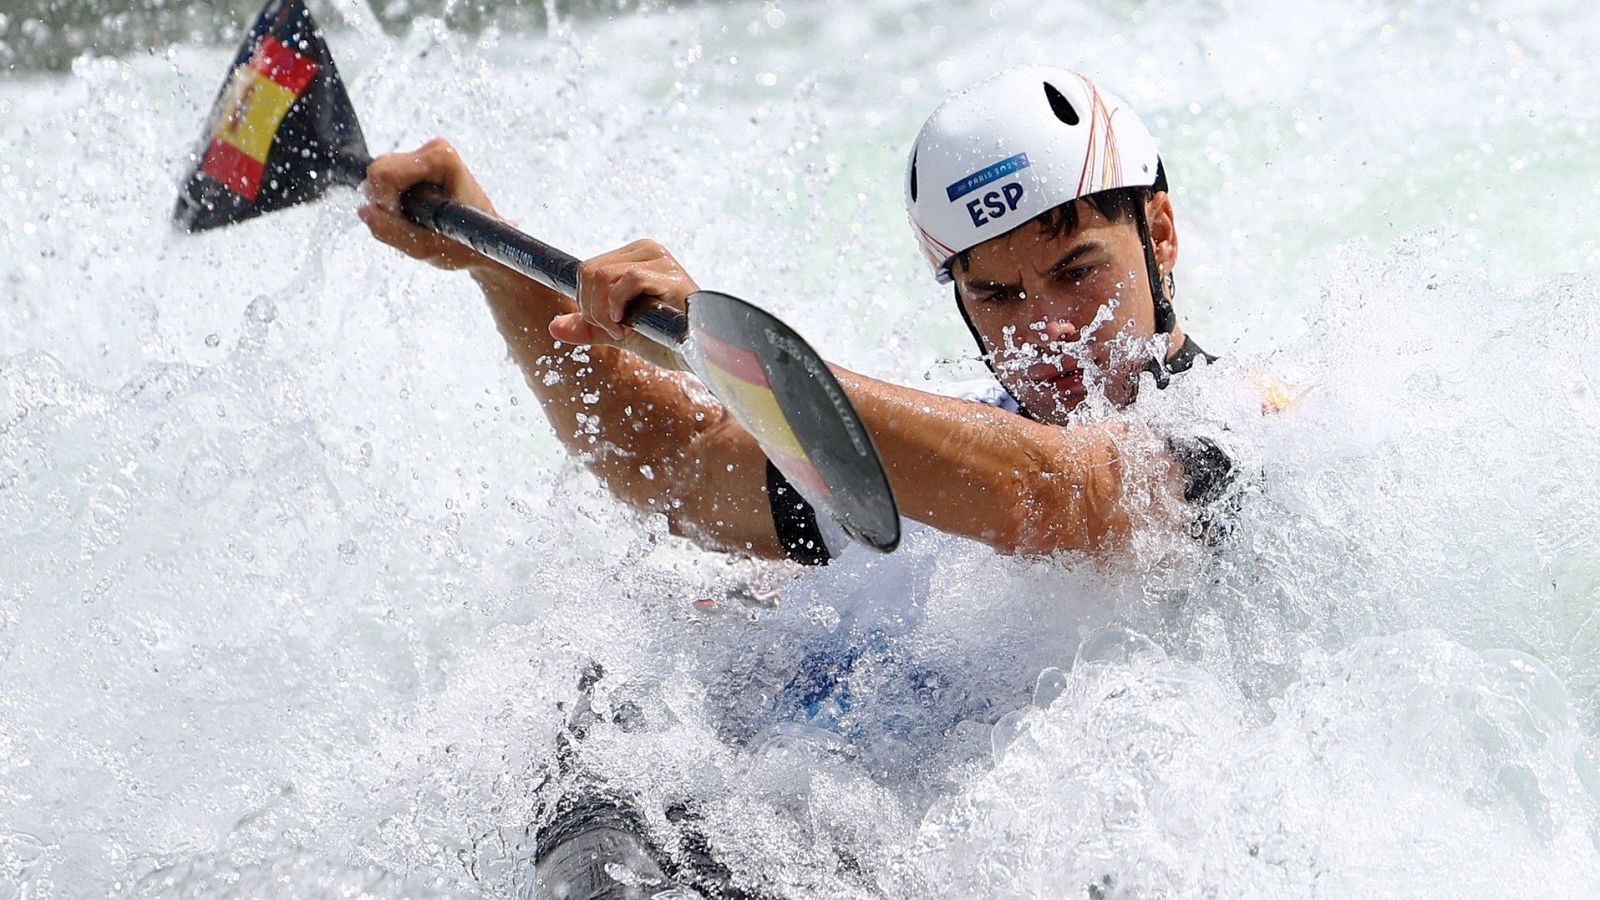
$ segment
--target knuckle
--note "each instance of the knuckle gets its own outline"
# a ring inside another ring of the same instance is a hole
[[[615,280],[612,294],[637,294],[644,285],[646,280],[645,271],[638,266],[630,266],[623,270]]]

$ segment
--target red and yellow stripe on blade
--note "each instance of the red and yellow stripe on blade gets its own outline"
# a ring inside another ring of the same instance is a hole
[[[759,360],[749,351],[717,339],[703,330],[696,329],[696,341],[716,393],[739,421],[754,437],[772,462],[789,481],[808,495],[821,498],[831,497],[832,492],[809,458],[778,404]]]
[[[279,126],[295,101],[315,76],[319,68],[317,63],[296,53],[268,34],[247,63],[235,70],[220,102],[212,138],[201,166],[202,171],[237,194],[252,202],[257,198],[267,159]]]

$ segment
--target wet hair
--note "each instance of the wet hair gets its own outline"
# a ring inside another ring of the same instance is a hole
[[[1146,203],[1154,189],[1147,187],[1131,187],[1095,193],[1079,199],[1091,206],[1102,216],[1113,223],[1134,218],[1137,206]],[[1049,209],[1025,223],[1023,227],[1034,224],[1044,236],[1053,239],[1072,233],[1079,227],[1079,216],[1078,200],[1073,200]],[[956,256],[960,267],[964,270],[969,266],[971,249],[959,251]]]

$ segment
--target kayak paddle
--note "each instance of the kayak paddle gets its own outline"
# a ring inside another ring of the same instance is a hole
[[[759,443],[766,455],[808,502],[838,523],[851,537],[885,553],[894,550],[900,537],[899,517],[883,466],[866,428],[827,365],[799,335],[774,316],[738,298],[712,291],[699,291],[689,296],[687,314],[657,303],[632,312],[627,324],[676,353]],[[269,0],[238,53],[217,99],[174,212],[175,225],[189,232],[213,229],[316,199],[333,186],[359,186],[371,161],[355,113],[326,44],[303,0]],[[451,200],[441,186],[418,183],[401,196],[402,210],[415,223],[462,243],[556,291],[575,298],[578,290],[578,260],[485,213]]]

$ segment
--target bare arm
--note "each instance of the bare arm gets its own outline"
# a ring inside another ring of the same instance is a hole
[[[718,548],[782,558],[765,489],[765,458],[748,434],[687,374],[652,363],[637,353],[591,339],[571,300],[457,243],[410,224],[398,211],[398,196],[408,186],[426,180],[442,184],[457,200],[494,214],[493,206],[449,144],[436,140],[411,153],[390,154],[375,161],[367,174],[371,204],[361,210],[362,219],[378,239],[439,267],[468,270],[483,291],[502,336],[559,439],[618,497],[643,510],[665,514],[673,530]],[[656,244],[642,241],[584,263],[579,275],[586,293],[613,287],[639,295],[652,287],[626,275],[636,259],[665,254]],[[624,336],[625,345],[665,362],[669,357],[639,335]],[[695,290],[686,278],[672,289]],[[605,281],[607,269],[615,273],[618,284]]]
[[[1065,427],[1044,425],[1003,410],[890,384],[835,368],[836,373],[874,436],[903,514],[941,530],[973,538],[1008,553],[1042,554],[1062,550],[1113,551],[1124,545],[1141,515],[1153,515],[1161,522],[1183,490],[1182,472],[1162,443],[1114,422]]]

